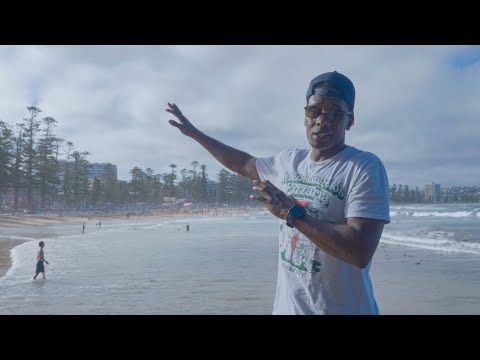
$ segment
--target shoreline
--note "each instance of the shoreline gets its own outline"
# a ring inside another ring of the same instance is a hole
[[[11,254],[11,250],[17,246],[27,241],[26,240],[12,239],[7,236],[0,238],[0,278],[4,276],[8,271],[12,265]]]
[[[64,223],[64,224],[73,224],[77,223],[80,227],[83,222],[117,220],[162,219],[190,216],[193,217],[216,216],[230,216],[236,214],[255,213],[253,214],[264,213],[269,210],[258,207],[249,208],[245,207],[233,207],[227,208],[209,209],[205,211],[187,210],[172,212],[158,212],[145,214],[145,215],[131,214],[127,212],[123,213],[100,214],[84,213],[64,214],[62,217],[57,214],[49,214],[45,215],[37,214],[18,215],[4,214],[0,214],[0,279],[6,274],[12,265],[11,252],[12,249],[30,240],[21,239],[24,232],[28,232],[30,237],[34,239],[40,239],[53,236],[48,232],[41,231],[49,225]],[[63,234],[54,234],[55,237]]]
[[[438,251],[390,242],[386,239],[382,239],[374,256],[370,272],[374,293],[381,315],[422,314],[480,314],[480,257],[478,253]],[[91,217],[87,214],[83,216],[66,216],[59,218],[52,216],[27,215],[23,216],[0,216],[0,277],[4,277],[11,267],[11,249],[27,241],[37,242],[44,238],[54,238],[68,234],[81,234],[81,225],[85,221],[87,225],[86,232],[95,231],[95,225],[100,219],[107,228],[118,221],[128,225],[126,214],[107,217]],[[129,216],[133,221],[145,219],[155,222],[156,219],[167,222],[179,220],[182,224],[194,219],[211,218],[213,214],[205,215],[180,212],[176,214],[150,214],[146,216]],[[218,213],[218,217],[226,217],[244,213],[245,209],[236,209],[230,208],[227,214]],[[260,208],[248,208],[248,214],[262,215],[268,211]],[[34,273],[34,260],[35,252],[31,251],[32,260],[31,269],[22,269]]]

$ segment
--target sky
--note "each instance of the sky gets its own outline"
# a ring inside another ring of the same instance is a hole
[[[150,168],[156,173],[170,172],[172,163],[178,166],[176,170],[192,169],[192,160],[205,165],[210,178],[214,180],[222,166],[197,143],[186,137],[167,122],[174,117],[165,111],[168,102],[174,102],[197,128],[220,141],[257,157],[266,157],[288,148],[309,148],[304,125],[305,94],[310,80],[321,73],[335,70],[348,76],[356,87],[355,124],[346,134],[346,144],[374,153],[383,161],[391,184],[401,184],[423,188],[426,183],[439,183],[443,186],[480,186],[480,46],[367,45],[335,46],[265,45],[117,46],[4,45],[0,50],[0,119],[12,126],[28,116],[27,106],[35,106],[41,109],[40,117],[52,117],[58,121],[55,133],[66,141],[73,142],[75,151],[89,151],[88,161],[103,163],[109,162],[117,165],[119,180],[130,180],[129,172],[133,167]]]

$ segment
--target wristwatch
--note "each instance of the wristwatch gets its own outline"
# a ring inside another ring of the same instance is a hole
[[[306,209],[303,207],[299,205],[293,205],[288,211],[288,213],[286,219],[286,225],[292,228],[294,228],[295,224],[294,224],[296,219],[300,219],[304,217],[306,213]]]

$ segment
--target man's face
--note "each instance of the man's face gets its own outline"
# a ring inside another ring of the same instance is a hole
[[[335,146],[344,144],[345,140],[345,130],[353,125],[353,114],[349,115],[349,109],[347,104],[342,100],[335,97],[320,95],[313,95],[308,98],[305,116],[305,123],[307,139],[312,147],[319,150],[327,150]]]

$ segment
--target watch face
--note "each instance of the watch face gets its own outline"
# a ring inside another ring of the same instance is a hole
[[[292,228],[294,227],[295,218],[296,219],[302,218],[305,214],[306,213],[306,209],[299,205],[295,205],[289,209],[286,220],[286,225]]]
[[[303,207],[299,205],[296,205],[292,207],[290,211],[291,215],[295,218],[303,217],[306,211]]]

